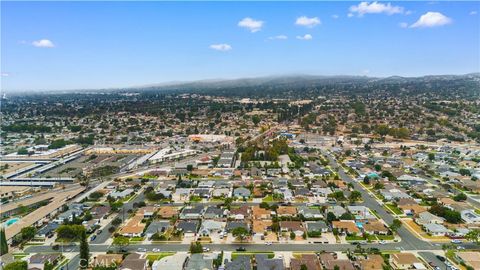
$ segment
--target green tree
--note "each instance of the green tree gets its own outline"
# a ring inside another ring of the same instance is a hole
[[[32,226],[28,226],[30,227],[25,227],[21,229],[21,234],[22,238],[24,241],[28,241],[34,238],[34,237],[36,233],[36,228]]]
[[[480,230],[478,229],[474,229],[470,231],[465,235],[465,238],[472,242],[479,243],[480,243]]]
[[[428,155],[428,159],[431,161],[433,161],[435,158],[435,154],[433,153],[429,153]]]
[[[82,234],[85,230],[84,226],[80,225],[62,225],[57,228],[57,235],[59,240],[66,241],[79,241]]]
[[[7,240],[5,234],[5,230],[2,228],[0,231],[0,255],[3,255],[8,253],[8,245]]]
[[[194,242],[192,242],[190,246],[190,253],[194,254],[197,253],[202,253],[203,251],[203,247],[201,243],[199,242],[192,243]]]
[[[56,140],[55,140],[50,144],[48,148],[51,149],[56,149],[61,148],[67,145],[69,143],[63,139],[58,139]]]
[[[19,155],[27,155],[29,153],[27,149],[23,147],[21,148],[17,151],[18,156]]]
[[[362,198],[362,196],[360,192],[355,190],[356,191],[352,191],[349,197],[349,201],[352,202],[360,201]]]
[[[129,245],[129,239],[126,237],[122,236],[118,236],[113,239],[112,245],[118,247],[116,248],[121,249]]]
[[[398,219],[394,219],[391,225],[390,226],[390,230],[393,232],[399,231],[397,230],[402,226],[402,222]]]
[[[85,231],[83,231],[80,238],[81,238],[80,247],[80,267],[81,269],[85,269],[88,267],[89,257],[90,256],[89,251],[89,245],[87,241],[87,236]]]
[[[337,218],[334,213],[330,212],[328,212],[327,215],[327,221],[330,225],[333,221],[337,220]]]
[[[232,235],[241,241],[244,241],[249,235],[249,231],[243,227],[238,227],[232,230]]]
[[[15,261],[3,267],[3,270],[26,270],[28,269],[28,265],[26,261]]]
[[[300,270],[308,270],[308,267],[304,264],[303,263],[300,267]]]
[[[383,125],[377,125],[375,132],[376,130],[376,133],[383,137],[387,135],[388,134],[390,129],[389,129],[388,125],[381,124]]]
[[[253,115],[252,117],[252,121],[256,127],[260,122],[261,120],[259,116],[257,115]]]
[[[54,268],[54,264],[49,262],[50,261],[45,261],[43,270],[53,270]]]
[[[459,193],[452,198],[456,201],[463,201],[467,200],[467,197],[465,193],[461,192]]]

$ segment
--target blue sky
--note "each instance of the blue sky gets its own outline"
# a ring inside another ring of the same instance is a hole
[[[228,2],[7,2],[1,1],[1,55],[2,89],[9,91],[125,87],[164,82],[219,78],[234,78],[289,74],[388,76],[392,75],[411,76],[431,74],[461,74],[480,71],[480,2]]]

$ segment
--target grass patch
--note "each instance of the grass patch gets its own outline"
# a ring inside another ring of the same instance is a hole
[[[159,253],[147,253],[147,255],[146,257],[148,261],[153,263],[154,261],[159,260],[165,257],[174,255],[176,253],[174,252],[163,252]]]
[[[274,202],[273,196],[272,195],[269,195],[265,196],[262,200],[262,202]]]
[[[380,240],[393,240],[395,239],[394,235],[377,235],[376,237]]]
[[[69,261],[68,259],[65,259],[59,263],[54,269],[57,270],[57,269],[61,269],[63,265],[64,266],[66,265],[70,262]]]
[[[143,237],[132,237],[128,240],[130,240],[130,242],[140,242],[144,241],[145,238]]]
[[[15,260],[19,260],[27,256],[29,254],[25,253],[14,253],[13,255]]]
[[[366,240],[365,237],[356,235],[347,235],[346,238],[347,241],[357,241]]]
[[[377,212],[375,211],[377,210],[371,209],[370,212],[371,213],[378,219],[382,219],[381,218]]]
[[[232,260],[234,260],[239,256],[248,256],[252,257],[259,254],[265,254],[270,259],[274,257],[274,252],[232,252],[231,257]]]
[[[135,196],[137,195],[129,195],[124,198],[120,199],[120,201],[124,203],[128,202]]]
[[[403,211],[393,204],[389,203],[388,203],[386,204],[385,205],[387,209],[388,207],[388,211],[389,210],[393,213],[397,215],[402,215],[403,213]]]

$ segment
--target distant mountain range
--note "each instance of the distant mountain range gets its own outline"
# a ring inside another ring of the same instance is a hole
[[[204,80],[180,82],[180,81],[146,85],[126,88],[129,89],[149,89],[164,90],[173,89],[177,90],[198,89],[213,89],[265,86],[270,85],[270,86],[290,84],[302,84],[306,85],[311,84],[360,83],[399,83],[418,82],[439,81],[462,80],[462,79],[469,80],[480,81],[480,73],[470,73],[463,75],[430,75],[418,77],[411,77],[393,76],[381,78],[382,77],[352,76],[345,75],[331,76],[303,75],[268,76],[268,77],[229,79],[218,79]]]
[[[176,81],[128,87],[95,89],[57,90],[35,91],[2,91],[8,94],[18,95],[31,93],[38,94],[62,94],[75,93],[80,94],[113,93],[117,92],[122,93],[136,91],[144,92],[155,91],[159,92],[170,91],[186,93],[199,93],[219,95],[245,96],[256,95],[271,97],[293,92],[300,96],[308,91],[312,94],[324,94],[345,92],[358,94],[367,91],[382,89],[389,92],[397,92],[399,88],[411,91],[448,91],[452,89],[475,94],[480,91],[480,72],[461,75],[432,75],[417,77],[403,77],[399,76],[381,77],[354,76],[342,75],[334,76],[300,75],[269,76],[265,77],[230,79],[215,79],[192,81]]]

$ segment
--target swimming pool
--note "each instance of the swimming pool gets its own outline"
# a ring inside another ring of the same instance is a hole
[[[18,221],[19,221],[19,218],[14,218],[10,219],[6,221],[2,224],[3,227],[7,227],[12,225]]]

